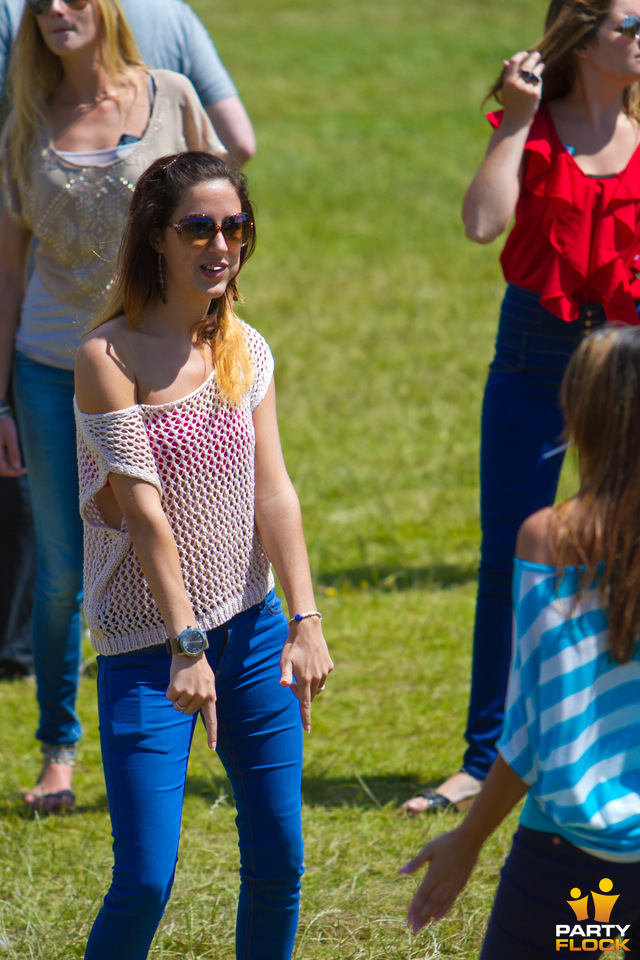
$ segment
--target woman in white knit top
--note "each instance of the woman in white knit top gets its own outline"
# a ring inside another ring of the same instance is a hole
[[[186,153],[155,161],[140,179],[133,196],[113,294],[96,327],[83,341],[75,363],[81,510],[84,519],[86,613],[98,657],[101,742],[114,839],[115,866],[112,884],[88,941],[86,960],[144,960],[169,896],[176,863],[188,752],[198,713],[203,715],[210,747],[218,750],[233,787],[238,813],[241,869],[236,955],[245,960],[289,960],[294,945],[302,864],[301,817],[301,729],[310,730],[310,704],[332,668],[315,605],[297,498],[283,462],[277,427],[272,356],[263,338],[235,315],[236,275],[254,244],[253,214],[244,178],[207,153]],[[272,560],[289,607],[289,625],[273,592]]]

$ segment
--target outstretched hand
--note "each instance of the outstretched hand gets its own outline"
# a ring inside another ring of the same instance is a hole
[[[323,689],[328,675],[333,669],[333,665],[318,617],[291,623],[288,639],[284,645],[280,661],[281,671],[280,686],[289,686],[299,700],[303,727],[306,732],[311,731],[311,704],[317,693]]]
[[[480,847],[471,845],[460,837],[458,829],[440,835],[430,842],[411,860],[400,869],[400,873],[411,874],[428,862],[430,865],[413,898],[408,913],[408,923],[415,934],[431,920],[438,921],[447,913],[466,884],[475,864]]]
[[[206,657],[202,655],[196,659],[181,655],[172,655],[170,682],[166,692],[166,698],[173,702],[174,709],[189,715],[201,711],[207,732],[208,747],[215,750],[217,742],[217,727],[215,677]]]

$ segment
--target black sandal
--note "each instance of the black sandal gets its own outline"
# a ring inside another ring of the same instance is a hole
[[[423,813],[438,813],[448,811],[452,809],[458,812],[464,812],[470,808],[479,791],[473,793],[462,797],[457,801],[453,801],[430,787],[426,787],[415,796],[423,798],[427,801],[426,807],[419,811],[405,811],[412,816],[418,816]]]
[[[75,796],[72,790],[66,789],[53,793],[48,793],[33,797],[30,801],[25,799],[25,804],[29,813],[51,814],[66,813],[73,811],[75,803]]]

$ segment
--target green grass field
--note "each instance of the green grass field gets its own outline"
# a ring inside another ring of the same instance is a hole
[[[476,958],[501,864],[517,819],[515,813],[489,842],[468,888],[447,918],[414,939],[403,922],[416,880],[396,877],[397,868],[431,836],[459,820],[455,813],[420,821],[404,817],[397,807],[419,784],[435,784],[458,767],[463,749],[478,545],[477,472],[480,403],[503,284],[498,267],[499,244],[484,249],[465,241],[458,212],[464,191],[482,155],[489,131],[479,104],[503,57],[536,40],[546,3],[463,0],[447,5],[430,0],[246,0],[234,7],[197,0],[192,4],[208,25],[254,122],[260,147],[248,170],[258,211],[259,246],[243,277],[243,316],[267,336],[275,355],[283,447],[303,507],[308,544],[327,636],[337,667],[314,711],[313,732],[307,739],[304,789],[307,862],[296,960]],[[33,685],[28,683],[3,684],[0,693],[0,957],[45,960],[79,959],[111,873],[110,831],[99,754],[92,657],[89,646],[79,702],[86,733],[76,777],[78,813],[62,819],[23,819],[19,791],[35,782],[39,767]],[[174,893],[150,955],[153,959],[232,958],[237,877],[236,837],[227,782],[200,734],[194,747],[185,804],[182,846]],[[569,490],[574,479],[570,466],[562,488]]]

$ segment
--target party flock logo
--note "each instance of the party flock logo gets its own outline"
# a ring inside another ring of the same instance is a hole
[[[629,951],[628,940],[625,935],[630,925],[622,926],[610,922],[613,909],[619,895],[611,893],[614,885],[610,879],[604,877],[599,883],[599,892],[592,891],[584,896],[579,888],[573,888],[570,894],[573,899],[566,901],[575,915],[576,924],[556,924],[556,951],[583,952]],[[593,920],[589,918],[590,895],[593,902]]]

